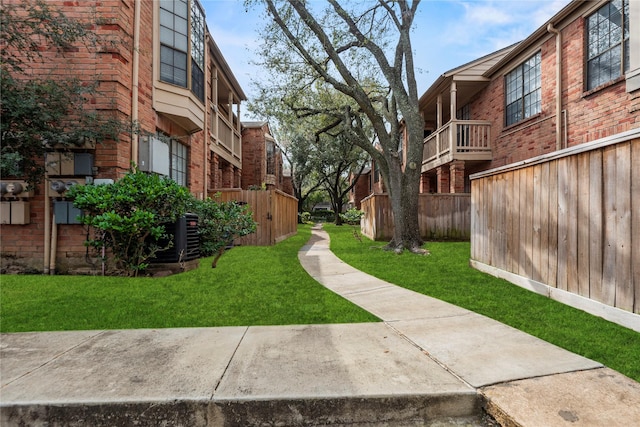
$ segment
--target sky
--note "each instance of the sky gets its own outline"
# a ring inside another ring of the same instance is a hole
[[[419,6],[412,35],[419,96],[423,94],[438,77],[447,71],[522,40],[531,34],[565,6],[571,0],[423,0]],[[251,81],[259,79],[264,70],[251,65],[251,59],[259,55],[260,42],[257,31],[266,15],[259,9],[246,10],[242,0],[200,0],[205,12],[209,30],[246,95],[251,99],[253,91]],[[248,114],[245,108],[241,108],[242,119],[246,119]]]

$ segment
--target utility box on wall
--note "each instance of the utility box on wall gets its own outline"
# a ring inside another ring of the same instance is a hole
[[[53,176],[89,176],[93,175],[93,154],[89,153],[55,152],[50,152],[46,154],[46,167],[48,175]]]
[[[55,200],[53,203],[54,207],[55,221],[56,224],[82,224],[76,217],[82,216],[82,210],[75,207],[71,201],[63,201]]]
[[[0,223],[4,224],[21,225],[30,224],[30,205],[28,201],[4,201],[0,203]]]
[[[139,162],[138,166],[141,171],[157,173],[161,175],[169,176],[170,172],[170,151],[168,143],[166,143],[158,138],[152,137],[145,137],[140,139],[139,144]]]

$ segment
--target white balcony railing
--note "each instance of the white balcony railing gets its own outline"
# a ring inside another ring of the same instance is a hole
[[[446,163],[456,160],[491,160],[490,133],[491,126],[490,122],[473,120],[454,120],[449,122],[424,139],[423,164],[422,171],[424,172]]]

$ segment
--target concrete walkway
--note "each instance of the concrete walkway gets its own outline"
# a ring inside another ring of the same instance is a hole
[[[279,326],[2,334],[0,342],[0,426],[32,425],[37,426],[271,426],[334,425],[403,426],[482,426],[482,405],[504,425],[538,426],[636,426],[640,417],[640,385],[608,368],[475,313],[390,284],[349,267],[330,252],[326,233],[317,228],[308,244],[299,253],[300,262],[310,275],[328,288],[379,317],[384,322],[361,324]]]

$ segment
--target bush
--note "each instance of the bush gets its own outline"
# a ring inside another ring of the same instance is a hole
[[[148,262],[159,250],[167,249],[159,244],[160,239],[172,240],[162,224],[175,221],[187,211],[187,207],[193,198],[187,189],[169,178],[145,173],[134,169],[113,184],[96,186],[92,185],[72,187],[68,193],[75,206],[84,211],[84,216],[80,218],[81,222],[100,231],[95,238],[87,240],[86,244],[97,249],[108,248],[115,259],[116,267],[130,276],[137,276],[139,272],[147,268]]]
[[[257,224],[252,218],[252,214],[248,206],[234,201],[224,202],[220,201],[218,196],[214,199],[208,198],[201,201],[197,200],[193,202],[193,210],[198,214],[199,220],[200,252],[202,256],[206,256],[215,255],[212,264],[212,268],[215,268],[219,259],[222,255],[227,247],[232,245],[235,239],[255,232]]]
[[[311,218],[312,220],[323,221],[332,221],[335,219],[335,215],[334,211],[330,210],[323,210],[321,211],[315,211],[311,214]]]
[[[311,213],[309,212],[303,212],[298,214],[300,219],[300,222],[303,223],[307,223],[311,221]]]
[[[340,215],[344,222],[350,225],[359,225],[362,217],[364,216],[364,212],[360,210],[353,208],[352,208],[341,214]]]

